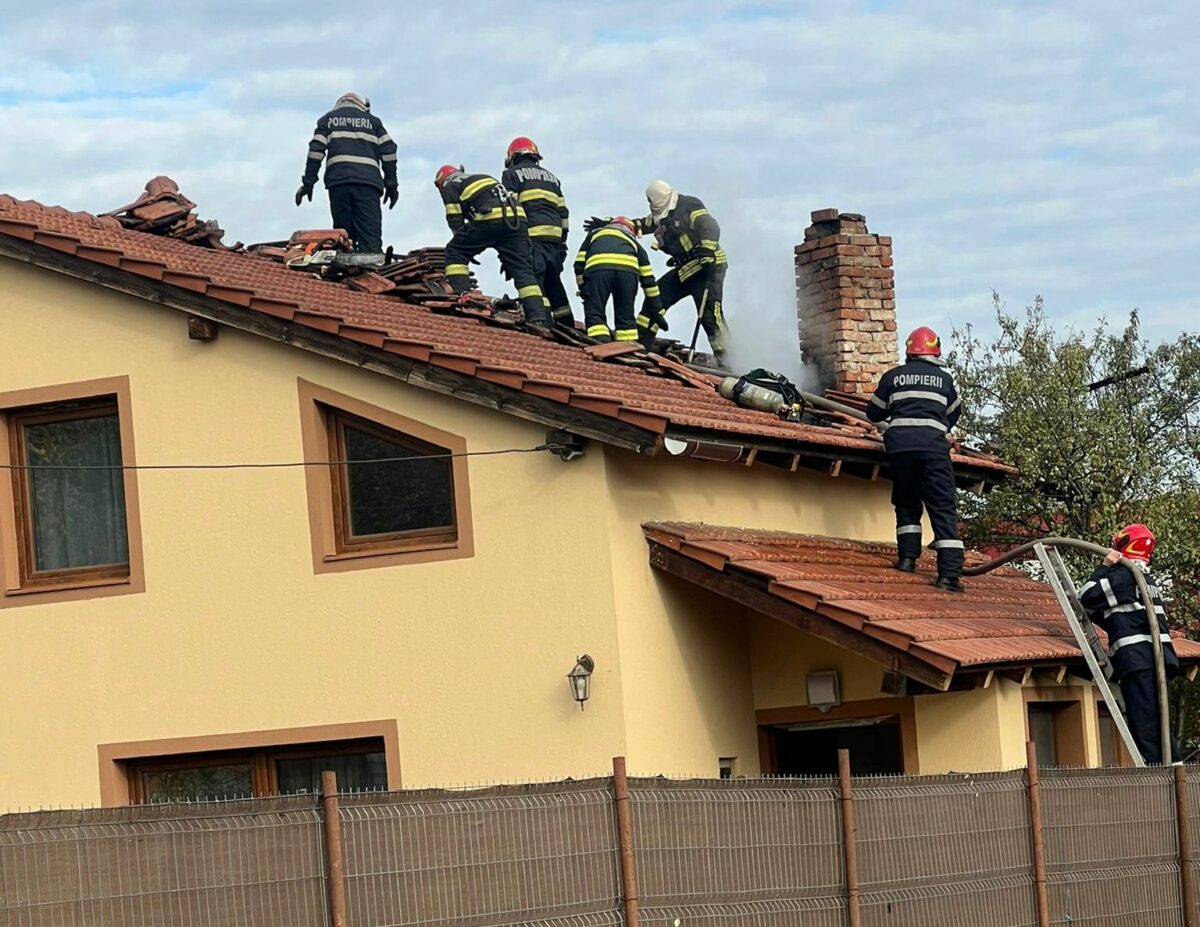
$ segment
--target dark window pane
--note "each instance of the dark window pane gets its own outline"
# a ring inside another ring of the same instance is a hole
[[[29,470],[35,564],[38,571],[127,563],[128,553],[122,471],[118,470]],[[122,464],[118,416],[110,415],[71,421],[26,425],[24,431],[27,464],[32,467],[45,466],[118,465]]]
[[[348,466],[349,501],[351,536],[365,536],[426,529],[452,527],[454,518],[451,461],[443,457],[375,464],[358,464]],[[347,460],[372,460],[413,456],[419,452],[410,447],[386,440],[376,435],[345,425],[344,429]]]
[[[366,754],[335,756],[320,758],[288,759],[278,760],[276,766],[280,794],[309,793],[319,793],[322,771],[331,770],[336,773],[339,792],[363,791],[381,791],[387,788],[386,764],[383,752]]]
[[[1105,705],[1100,705],[1098,711],[1098,719],[1101,754],[1101,765],[1106,767],[1119,765],[1117,750],[1117,731],[1112,717]]]
[[[251,797],[250,768],[248,764],[231,764],[143,772],[142,779],[144,800],[149,803],[231,799]]]
[[[1056,717],[1057,711],[1053,706],[1030,704],[1028,708],[1030,736],[1036,747],[1039,765],[1049,767],[1058,765],[1057,748],[1057,728]]]

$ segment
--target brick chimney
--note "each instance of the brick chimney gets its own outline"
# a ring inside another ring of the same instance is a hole
[[[853,393],[871,393],[880,375],[898,361],[891,237],[869,234],[863,215],[825,209],[811,212],[812,225],[806,230],[804,243],[795,247],[798,322],[802,360],[817,365],[823,386]]]

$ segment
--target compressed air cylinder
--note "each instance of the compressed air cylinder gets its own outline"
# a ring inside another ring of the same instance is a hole
[[[782,395],[778,392],[745,382],[735,377],[725,377],[718,388],[721,395],[741,406],[755,409],[778,415],[787,405]]]

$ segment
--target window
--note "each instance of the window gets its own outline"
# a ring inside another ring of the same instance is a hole
[[[1027,706],[1028,737],[1036,746],[1039,766],[1084,767],[1087,763],[1082,705],[1079,700],[1029,700]]]
[[[1052,704],[1030,704],[1028,708],[1029,716],[1028,720],[1030,736],[1036,747],[1038,763],[1039,766],[1053,767],[1059,765],[1057,751],[1057,726],[1056,721],[1057,707]]]
[[[285,747],[149,758],[128,762],[130,800],[134,803],[154,803],[234,799],[320,792],[322,772],[329,769],[336,772],[339,792],[382,791],[388,788],[387,767],[383,739],[371,738],[363,740]]]
[[[0,413],[4,420],[4,462],[10,466],[3,478],[6,499],[0,507],[0,521],[5,551],[3,559],[5,605],[143,590],[140,543],[136,514],[136,472],[122,467],[134,463],[129,421],[129,394],[127,378],[114,379],[0,394]]]
[[[301,380],[299,384],[302,435],[305,459],[328,465],[305,467],[314,567],[316,573],[471,557],[473,553],[465,441],[459,436]]]
[[[367,549],[401,549],[408,546],[428,547],[457,541],[451,450],[405,435],[336,409],[326,409],[331,444],[329,457],[334,461],[363,461],[330,467],[339,552]]]
[[[719,779],[734,779],[737,761],[737,757],[719,757]]]

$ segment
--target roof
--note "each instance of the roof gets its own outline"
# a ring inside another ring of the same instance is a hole
[[[842,460],[859,461],[874,478],[886,464],[879,438],[859,427],[789,423],[769,414],[742,408],[718,395],[711,380],[657,361],[638,367],[611,362],[611,352],[558,343],[526,331],[487,324],[485,320],[440,314],[392,295],[377,295],[294,270],[264,256],[236,248],[220,249],[124,227],[118,220],[0,195],[0,253],[288,343],[390,373],[411,383],[647,454],[666,452],[704,457],[704,442],[716,442],[719,450],[708,457],[791,466],[841,466]],[[1010,470],[996,459],[954,455],[959,480],[995,482]]]
[[[952,594],[935,589],[930,582],[936,574],[932,553],[922,556],[916,575],[894,571],[895,545],[871,543],[787,533],[684,523],[649,523],[643,526],[655,567],[698,584],[902,672],[939,690],[948,688],[954,677],[1002,669],[1084,665],[1082,654],[1049,586],[1007,566],[965,581],[966,593]],[[1200,643],[1177,637],[1175,650],[1183,662],[1200,663]],[[968,565],[986,562],[982,555],[968,551]]]

